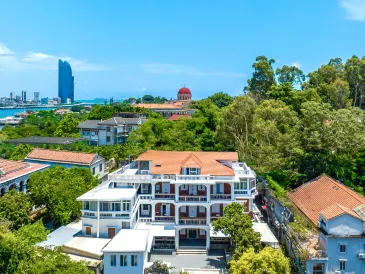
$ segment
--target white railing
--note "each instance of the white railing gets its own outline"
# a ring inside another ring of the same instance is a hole
[[[239,175],[248,175],[250,177],[256,177],[256,173],[252,170],[248,169],[249,170],[244,170],[238,169],[233,171],[236,173],[234,174]]]
[[[135,202],[135,203],[132,210],[132,214],[130,215],[134,216],[134,215],[138,209],[140,204],[140,199],[138,198]]]
[[[211,196],[211,200],[231,200],[231,196],[232,198],[231,194],[212,194]]]
[[[154,174],[153,176],[152,174],[152,179],[157,180],[176,180],[176,175],[162,174]]]
[[[137,183],[150,182],[152,178],[152,176],[150,175],[132,175],[114,174],[109,174],[109,180],[116,181],[123,181]]]
[[[139,218],[138,221],[139,222],[145,223],[152,222],[152,218]]]
[[[190,195],[192,196],[179,196],[179,201],[192,202],[207,202],[207,196],[196,196]]]
[[[179,219],[179,224],[182,225],[205,225],[206,223],[206,219],[201,219],[196,218],[192,219]]]
[[[175,194],[163,193],[156,193],[155,195],[155,199],[167,199],[171,200],[175,199]]]
[[[82,216],[85,217],[96,217],[96,211],[90,211],[82,210]]]
[[[236,189],[235,191],[234,189],[234,194],[239,195],[246,195],[250,192],[249,191],[248,189],[242,190],[243,189],[239,190],[241,189]]]
[[[155,221],[158,222],[173,222],[175,221],[175,217],[173,216],[155,216]]]
[[[214,180],[214,176],[206,175],[176,175],[176,181],[205,181]]]
[[[139,194],[138,196],[140,200],[151,200],[152,198],[152,194]]]
[[[130,216],[130,214],[128,213],[118,211],[110,212],[104,212],[102,211],[99,213],[100,219],[118,218],[123,218],[124,220],[124,218],[128,219]]]

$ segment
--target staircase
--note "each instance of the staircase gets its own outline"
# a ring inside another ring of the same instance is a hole
[[[178,248],[176,251],[176,254],[179,255],[207,255],[207,249],[205,248],[200,248],[195,246],[194,248],[193,246],[191,247]]]

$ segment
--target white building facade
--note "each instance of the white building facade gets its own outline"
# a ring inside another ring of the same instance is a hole
[[[163,248],[179,250],[194,246],[208,250],[212,246],[218,249],[224,240],[222,235],[213,235],[210,224],[214,220],[224,215],[224,207],[233,202],[241,203],[244,207],[246,213],[252,216],[253,206],[253,200],[256,194],[256,174],[244,163],[238,162],[238,155],[234,152],[186,152],[164,151],[148,151],[138,157],[136,161],[109,175],[108,181],[81,196],[77,199],[83,202],[82,213],[83,232],[84,236],[112,238],[120,231],[126,229],[137,229],[142,225],[161,225],[166,227],[161,233],[157,232],[153,235],[151,244],[152,248],[158,249]]]

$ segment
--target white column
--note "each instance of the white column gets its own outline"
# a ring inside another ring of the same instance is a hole
[[[206,187],[207,189],[206,194],[207,192],[207,202],[210,203],[211,199],[211,185],[207,185]]]
[[[234,183],[231,183],[231,199],[232,201],[235,200],[234,189]]]
[[[151,212],[152,210],[151,215],[152,213],[151,217],[152,215],[152,220],[154,223],[155,219],[155,205],[154,201],[151,205]]]
[[[175,184],[175,202],[177,203],[179,200],[179,192],[180,184]]]
[[[152,195],[152,199],[155,199],[155,188],[156,184],[157,183],[153,182],[151,184]]]
[[[206,221],[208,226],[210,223],[211,216],[209,215],[211,215],[210,210],[210,206],[209,204],[206,208]]]
[[[98,199],[97,201],[97,238],[99,238],[100,224],[100,203]]]
[[[179,206],[177,205],[175,205],[175,225],[178,225],[179,223]]]
[[[210,229],[208,229],[210,228],[206,229],[206,249],[210,249]]]
[[[178,249],[179,247],[179,229],[175,229],[175,249]]]

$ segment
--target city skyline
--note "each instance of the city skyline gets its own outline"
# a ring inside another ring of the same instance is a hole
[[[160,1],[114,2],[113,6],[83,1],[50,3],[46,1],[38,0],[31,3],[21,0],[16,3],[9,1],[0,3],[0,96],[8,96],[10,92],[18,93],[24,89],[31,93],[38,91],[45,97],[56,97],[58,89],[57,60],[62,59],[71,64],[75,78],[75,99],[103,97],[113,97],[117,100],[149,94],[169,97],[185,84],[194,92],[195,99],[203,98],[221,90],[233,96],[240,94],[252,72],[252,64],[258,54],[276,59],[275,68],[285,65],[297,65],[306,73],[314,70],[334,57],[349,58],[354,54],[364,56],[365,37],[358,35],[365,32],[364,16],[365,12],[365,1],[358,0],[288,1],[233,1],[226,3],[215,1],[176,1],[169,3]],[[68,13],[68,20],[63,20],[64,13]],[[63,21],[62,28],[57,26]],[[19,4],[24,8],[19,11]],[[73,10],[68,9],[72,3]]]

